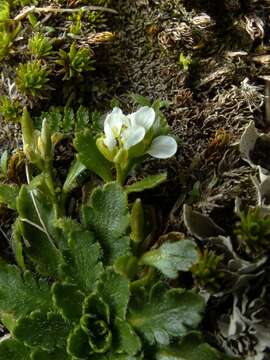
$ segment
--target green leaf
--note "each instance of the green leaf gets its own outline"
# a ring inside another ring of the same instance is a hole
[[[173,279],[178,277],[178,271],[188,271],[194,263],[198,262],[198,256],[196,244],[193,240],[182,240],[181,241],[170,243],[169,242],[165,243],[157,249],[151,250],[145,253],[142,257],[139,262],[140,265],[148,265],[152,266],[156,268],[169,278]]]
[[[29,360],[30,358],[30,349],[27,347],[22,343],[10,337],[5,340],[1,338],[0,347],[0,359],[3,360]]]
[[[120,185],[116,183],[110,183],[101,188],[95,189],[92,194],[90,207],[84,207],[83,212],[84,223],[95,231],[103,249],[105,258],[110,264],[119,257],[128,253],[129,249],[129,238],[125,237],[124,236],[127,230],[129,224],[129,220],[127,196]]]
[[[129,279],[133,279],[136,276],[138,268],[138,261],[137,257],[130,255],[124,255],[116,260],[113,265],[115,272],[120,274],[124,276]]]
[[[110,310],[113,315],[125,319],[127,307],[129,300],[130,293],[129,290],[129,283],[127,279],[116,273],[112,270],[107,270],[101,277],[98,283],[97,288],[98,293],[102,296],[103,300],[110,306]]]
[[[58,347],[65,347],[66,341],[69,331],[69,326],[60,315],[52,312],[46,313],[37,310],[32,312],[29,316],[21,318],[18,322],[16,326],[13,331],[14,336],[21,341],[31,347],[39,347],[44,350],[51,351]]]
[[[109,350],[111,346],[112,342],[112,333],[110,327],[110,309],[108,304],[104,302],[104,301],[100,295],[96,293],[93,293],[85,299],[83,306],[83,310],[84,314],[80,320],[80,324],[83,331],[87,334],[90,347],[93,351],[99,353],[103,353]]]
[[[31,360],[72,360],[72,358],[68,355],[64,349],[57,349],[49,352],[42,350],[38,349],[31,354]]]
[[[14,185],[2,184],[0,184],[0,202],[4,202],[10,208],[16,210],[16,199],[19,194],[19,187]]]
[[[27,271],[23,275],[16,266],[10,265],[0,265],[0,317],[2,321],[10,331],[14,325],[16,320],[20,317],[28,314],[35,309],[40,309],[43,311],[47,311],[53,306],[48,285],[45,281],[36,281],[33,277],[31,273]]]
[[[54,283],[52,287],[52,292],[54,304],[61,314],[66,320],[73,321],[79,320],[82,313],[82,304],[84,299],[84,295],[78,290],[77,286],[73,284],[63,283]]]
[[[78,324],[73,330],[70,334],[69,334],[67,342],[67,351],[72,357],[72,359],[88,359],[89,357],[89,347],[88,338],[87,334],[83,331],[81,327]]]
[[[11,246],[15,259],[18,265],[23,269],[25,269],[25,266],[23,252],[23,242],[21,230],[21,224],[18,217],[12,227]]]
[[[133,101],[138,104],[142,106],[149,106],[150,108],[151,104],[151,100],[147,97],[145,97],[141,95],[133,93],[130,94],[130,95]]]
[[[75,188],[77,187],[77,179],[86,169],[86,168],[82,163],[77,160],[75,160],[71,166],[67,175],[65,182],[63,186],[63,192],[67,193],[71,191]]]
[[[97,148],[96,143],[91,134],[90,130],[87,130],[82,133],[81,132],[77,133],[74,142],[75,147],[78,152],[78,160],[87,167],[86,168],[92,171],[99,176],[106,182],[112,180],[111,165],[109,161],[104,158]]]
[[[74,114],[73,109],[67,107],[66,106],[64,110],[63,125],[63,131],[64,133],[68,133],[72,131],[74,122]]]
[[[136,199],[132,206],[130,219],[131,233],[130,238],[137,244],[143,241],[145,236],[144,231],[145,224],[143,207],[140,199]]]
[[[56,228],[61,230],[60,239],[59,243],[61,251],[63,251],[69,249],[69,247],[68,243],[70,239],[71,234],[75,232],[80,232],[85,231],[85,227],[81,224],[75,220],[69,217],[61,217],[56,220],[54,224]]]
[[[129,360],[141,360],[146,359],[139,355],[137,356],[132,356],[125,354],[120,354],[112,352],[104,354],[97,354],[91,355],[91,360]]]
[[[78,109],[76,115],[76,121],[77,119],[76,125],[76,129],[77,131],[82,130],[84,130],[87,125],[89,122],[89,113],[88,109],[81,105]]]
[[[60,109],[56,107],[54,107],[50,109],[50,110],[46,115],[48,119],[50,126],[51,133],[59,132],[60,130],[60,125],[62,125],[62,117],[63,117]]]
[[[123,351],[129,355],[136,355],[140,350],[142,345],[140,339],[129,324],[128,322],[119,318],[115,318],[115,325],[117,330],[118,336],[118,344],[119,352],[123,352]]]
[[[8,167],[8,165],[9,155],[7,150],[5,150],[2,154],[0,160],[0,166],[2,174],[5,176],[7,175]]]
[[[195,333],[187,336],[177,345],[172,346],[161,350],[157,353],[156,358],[158,360],[199,360],[197,359],[204,360],[228,360],[233,358],[221,353],[217,350],[212,347],[208,344],[204,342],[200,335]]]
[[[21,229],[26,245],[25,251],[35,264],[38,272],[45,275],[50,275],[57,276],[59,261],[60,263],[60,254],[54,242],[56,241],[52,238],[53,224],[56,219],[56,214],[53,206],[48,197],[42,192],[36,188],[32,190],[31,186],[22,185],[17,201],[17,207],[21,222]]]
[[[164,182],[167,178],[167,173],[163,173],[163,174],[154,175],[146,177],[146,178],[125,187],[126,194],[127,193],[128,194],[136,192],[141,192],[148,189],[151,189],[159,185]]]
[[[10,6],[8,1],[6,0],[1,0],[0,5],[0,20],[1,22],[5,22],[6,20],[10,19]]]
[[[168,345],[171,337],[175,338],[184,336],[192,329],[196,328],[200,322],[204,308],[204,301],[202,297],[191,291],[186,291],[182,289],[173,289],[167,290],[161,283],[157,283],[151,290],[148,296],[135,297],[129,307],[128,321],[139,334],[151,345],[157,343],[161,345]]]
[[[73,232],[70,236],[69,244],[70,250],[70,257],[66,259],[67,265],[65,268],[68,279],[77,284],[81,290],[87,293],[88,292],[92,291],[95,284],[100,275],[103,271],[103,267],[100,261],[102,253],[100,246],[95,240],[94,234],[89,231]]]

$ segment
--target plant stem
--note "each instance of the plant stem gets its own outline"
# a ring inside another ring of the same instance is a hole
[[[71,8],[62,8],[50,6],[45,7],[41,8],[41,7],[32,6],[25,9],[17,15],[14,19],[16,21],[20,21],[24,19],[28,14],[33,12],[36,13],[56,13],[54,14],[61,13],[73,13],[81,11],[98,11],[107,12],[115,14],[117,14],[117,11],[113,9],[105,7],[99,6],[82,6],[84,7],[69,9]]]
[[[117,181],[120,185],[124,185],[124,183],[130,171],[134,165],[135,165],[136,161],[131,159],[132,160],[129,160],[125,168],[122,168],[120,164],[116,164],[116,170],[117,174],[116,179]]]

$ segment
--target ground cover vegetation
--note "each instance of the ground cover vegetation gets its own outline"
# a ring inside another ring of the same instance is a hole
[[[202,0],[134,0],[56,1],[0,0],[0,177],[0,358],[4,360],[76,359],[237,360],[266,360],[270,358],[269,316],[269,267],[270,223],[269,108],[269,27],[270,5],[265,0],[224,0],[217,2]]]

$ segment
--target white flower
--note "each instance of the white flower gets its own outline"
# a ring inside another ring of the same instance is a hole
[[[154,109],[146,106],[144,106],[135,112],[127,116],[130,120],[131,124],[131,126],[136,127],[142,127],[147,131],[150,129],[153,124],[155,120],[155,113]]]
[[[122,134],[122,140],[124,148],[128,149],[142,141],[146,133],[152,126],[155,120],[155,111],[151,108],[146,106],[141,108],[137,111],[127,116],[127,121],[126,125],[127,125]]]
[[[123,146],[127,150],[139,143],[143,140],[147,132],[153,125],[155,121],[155,112],[153,108],[145,106],[135,112],[126,116],[123,114],[121,109],[115,107],[111,113],[107,115],[104,124],[104,129],[105,137],[103,142],[111,152],[119,144]],[[174,155],[177,150],[177,144],[173,137],[163,135],[154,138],[147,153],[154,157],[162,159],[168,158]]]
[[[127,116],[123,114],[121,109],[115,107],[111,113],[107,115],[104,124],[104,132],[105,134],[104,143],[111,151],[115,148],[117,144],[117,139],[120,139],[122,141],[124,148],[128,150],[131,147],[139,143],[144,137],[146,133],[150,128],[154,122],[155,118],[155,113],[153,109],[149,107],[142,107],[137,111]]]
[[[107,115],[107,116],[104,122],[104,134],[105,132],[104,144],[110,149],[108,150],[113,150],[117,144],[116,140],[120,135],[123,124],[126,120],[126,116],[123,114],[121,109],[117,107],[115,107],[111,113]]]
[[[152,142],[150,147],[147,152],[147,153],[156,158],[163,159],[169,158],[173,156],[176,153],[177,149],[177,144],[174,138],[170,136],[162,135],[157,137],[152,141]]]

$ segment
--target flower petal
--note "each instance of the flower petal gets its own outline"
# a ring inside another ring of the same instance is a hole
[[[104,122],[104,133],[105,131],[105,127],[108,126],[110,127],[113,133],[114,137],[118,137],[120,135],[121,129],[126,117],[122,112],[123,111],[119,108],[115,107],[110,114],[107,115]]]
[[[153,124],[155,120],[155,112],[153,108],[146,106],[144,106],[135,112],[129,115],[129,116],[131,120],[132,126],[136,127],[139,126],[144,127],[144,128],[147,132],[151,127]]]
[[[152,143],[147,153],[156,158],[164,159],[168,158],[172,156],[176,153],[177,149],[177,144],[174,138],[170,136],[168,136],[162,135],[155,138]]]
[[[105,137],[103,141],[104,143],[108,148],[111,152],[114,149],[116,145],[116,141],[113,133],[111,128],[108,123],[104,125],[104,129]]]
[[[143,139],[145,135],[145,131],[144,127],[132,127],[125,129],[122,133],[122,137],[123,145],[125,149],[128,149],[133,146],[139,143]]]

